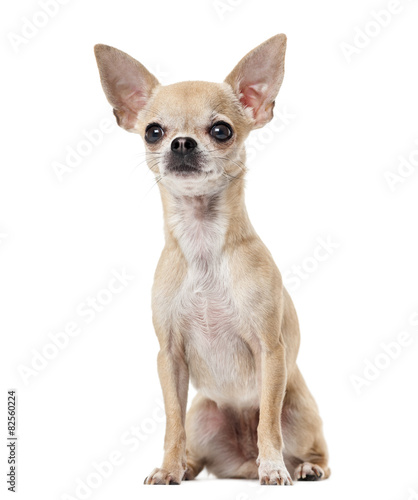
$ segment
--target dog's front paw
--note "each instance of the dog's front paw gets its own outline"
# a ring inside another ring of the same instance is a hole
[[[292,485],[293,483],[291,478],[289,474],[283,461],[260,461],[259,470],[259,477],[261,485]]]
[[[294,479],[301,481],[315,481],[319,480],[324,477],[324,471],[319,465],[306,462],[297,466],[294,472]]]
[[[145,478],[144,484],[157,485],[179,485],[184,475],[185,471],[183,468],[179,468],[170,470],[162,468],[155,468],[150,475]]]

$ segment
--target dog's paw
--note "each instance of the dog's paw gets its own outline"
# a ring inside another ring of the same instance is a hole
[[[261,461],[259,468],[259,477],[261,485],[292,485],[293,483],[291,478],[289,474],[283,461],[278,462],[274,461]]]
[[[155,468],[150,475],[145,478],[144,484],[155,485],[179,485],[184,475],[184,471],[183,469],[172,472],[166,469],[160,468]]]
[[[318,465],[306,462],[297,466],[294,472],[294,479],[301,481],[315,481],[319,480],[324,477],[324,472],[322,468]]]

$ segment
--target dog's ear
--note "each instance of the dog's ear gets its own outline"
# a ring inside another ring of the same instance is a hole
[[[101,82],[107,99],[114,109],[114,113],[116,117],[118,125],[130,132],[136,132],[135,128],[138,114],[145,106],[153,90],[159,83],[157,79],[140,63],[122,51],[106,45],[98,44],[94,48],[96,58],[99,70]]]
[[[273,116],[274,101],[278,93],[282,83],[284,75],[284,65],[286,46],[286,36],[282,33],[269,39],[247,54],[237,65],[224,81],[231,86],[245,108],[251,109],[253,120],[254,118],[254,128],[259,128],[263,126],[271,120]]]

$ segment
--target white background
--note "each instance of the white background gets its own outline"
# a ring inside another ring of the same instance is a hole
[[[402,0],[389,20],[383,13],[384,28],[371,24],[373,13],[388,9],[387,0],[304,1],[226,0],[221,2],[184,0],[151,2],[82,0],[69,1],[25,42],[15,42],[26,24],[22,18],[44,22],[38,1],[2,2],[1,23],[2,97],[0,194],[1,420],[1,495],[6,494],[6,412],[7,388],[19,391],[18,499],[118,498],[211,498],[244,500],[250,498],[370,498],[406,500],[418,492],[417,455],[417,322],[418,304],[417,219],[418,111],[417,28],[418,2]],[[142,139],[114,126],[60,182],[53,167],[84,139],[83,131],[97,128],[103,119],[114,120],[101,88],[93,52],[94,43],[107,43],[127,52],[147,66],[166,84],[189,79],[221,81],[246,52],[280,31],[288,35],[286,76],[275,108],[288,119],[254,136],[246,202],[253,223],[287,277],[295,264],[310,268],[305,278],[289,286],[300,318],[302,337],[299,365],[320,407],[330,451],[332,475],[328,482],[299,484],[287,489],[260,488],[255,481],[219,480],[202,474],[199,479],[168,490],[141,485],[145,476],[161,463],[164,427],[158,402],[161,398],[156,366],[158,346],[151,323],[150,294],[154,269],[163,245],[162,216],[158,189],[142,161]],[[88,324],[77,312],[89,296],[103,295],[113,271],[124,270],[134,279]],[[51,333],[57,335],[73,320],[81,330],[58,353],[48,349]],[[374,379],[356,391],[352,381],[375,359],[389,366],[374,373]],[[409,341],[393,360],[385,356],[381,344],[395,340],[400,332],[408,332]],[[313,261],[319,238],[331,238],[337,247],[320,263]],[[53,357],[25,380],[21,373],[44,348]],[[119,464],[104,478],[96,475],[93,463],[103,463],[119,451]],[[411,165],[391,190],[386,172],[396,173],[401,157],[411,157]],[[363,45],[348,61],[340,44]],[[356,30],[380,32],[367,43]],[[91,493],[75,489],[86,481],[91,487]],[[142,437],[133,440],[131,427],[137,427]]]

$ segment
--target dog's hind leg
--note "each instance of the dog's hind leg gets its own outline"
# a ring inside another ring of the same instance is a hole
[[[256,462],[258,452],[257,447],[257,440],[258,410],[238,410],[219,408],[215,402],[198,394],[193,401],[192,405],[186,417],[187,463],[187,471],[184,479],[194,479],[205,466],[209,472],[220,478],[241,478],[254,479],[258,478],[258,469]]]
[[[322,421],[318,412],[317,406],[297,367],[288,383],[281,417],[285,444],[285,461],[293,480],[312,481],[329,478],[330,470],[328,466],[328,452],[322,429]]]
[[[192,404],[186,416],[186,456],[187,468],[184,476],[184,480],[191,480],[195,479],[205,466],[206,440],[205,432],[206,428],[203,424],[204,422],[204,414],[207,407],[209,416],[210,412],[210,406],[205,398],[204,398],[198,393],[193,400]]]

